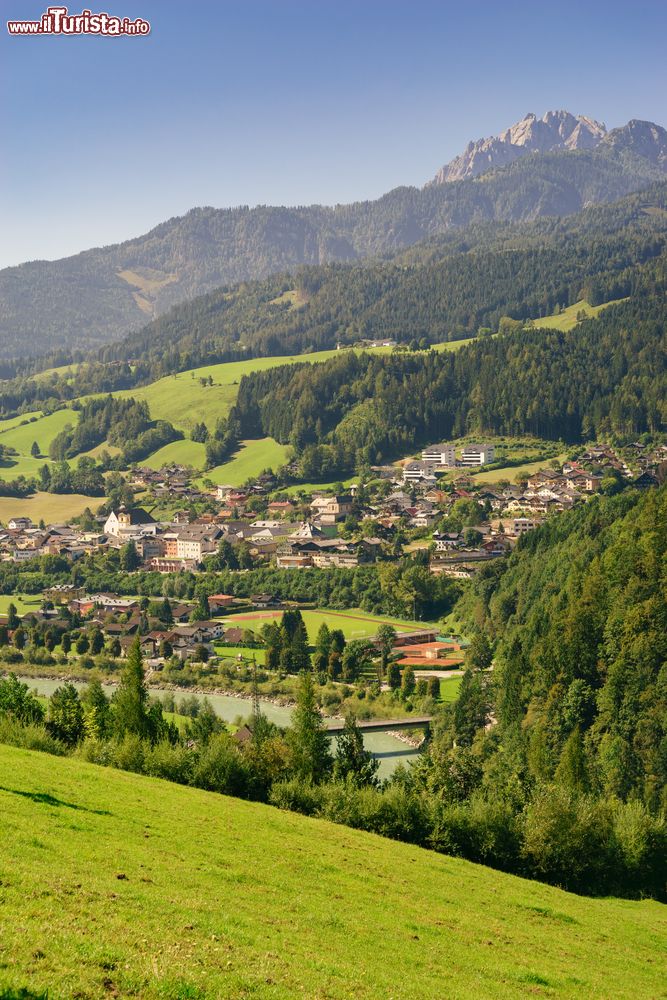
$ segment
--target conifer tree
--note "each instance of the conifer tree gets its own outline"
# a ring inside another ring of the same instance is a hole
[[[148,694],[146,686],[139,638],[137,637],[129,649],[127,659],[121,674],[120,683],[113,701],[114,731],[119,736],[131,733],[146,739],[150,734],[148,711]]]
[[[318,783],[327,779],[331,772],[333,762],[330,750],[329,738],[324,727],[316,699],[312,671],[306,670],[300,674],[297,696],[297,704],[294,711],[292,725],[288,733],[288,739],[293,753],[295,774],[304,781]]]

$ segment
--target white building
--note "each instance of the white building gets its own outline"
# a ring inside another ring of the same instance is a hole
[[[8,523],[8,528],[11,530],[20,530],[20,531],[29,529],[33,527],[33,523],[30,517],[12,517]]]
[[[423,461],[447,467],[454,467],[456,463],[454,446],[442,443],[444,444],[433,445],[428,447],[422,451],[421,457]]]
[[[419,482],[435,484],[436,478],[433,472],[431,463],[419,462],[408,462],[403,468],[403,482]]]
[[[117,537],[128,537],[141,534],[155,534],[157,530],[157,525],[151,515],[141,508],[127,508],[123,506],[116,511],[111,511],[104,525],[105,534]]]
[[[464,446],[462,454],[462,464],[465,466],[479,466],[493,462],[495,455],[495,447],[490,444],[471,444]]]
[[[535,529],[541,524],[540,520],[527,517],[518,517],[513,519],[511,529],[513,535],[518,536]]]

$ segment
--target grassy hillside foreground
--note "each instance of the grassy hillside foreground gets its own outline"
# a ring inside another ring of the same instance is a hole
[[[78,762],[0,746],[0,996],[39,995],[48,988],[50,998],[142,997],[199,1000],[216,997],[443,998],[546,996],[612,998],[664,996],[661,955],[666,942],[666,911],[659,903],[587,899],[382,838],[258,805]]]

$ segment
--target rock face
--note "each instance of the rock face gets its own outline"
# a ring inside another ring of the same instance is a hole
[[[439,170],[431,184],[441,184],[473,177],[492,169],[505,166],[528,153],[561,150],[589,149],[597,146],[607,133],[605,125],[585,116],[574,116],[566,111],[549,111],[539,119],[532,112],[497,136],[469,143],[464,152]]]
[[[667,173],[667,131],[662,127],[651,122],[632,119],[627,125],[612,130],[604,138],[600,146],[619,152],[626,150],[647,160]]]

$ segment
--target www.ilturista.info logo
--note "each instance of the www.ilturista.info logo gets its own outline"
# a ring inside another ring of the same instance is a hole
[[[64,34],[69,35],[82,34],[101,35],[110,37],[143,36],[150,34],[150,23],[142,18],[132,19],[110,15],[105,12],[94,14],[86,8],[79,14],[69,14],[67,7],[48,7],[38,21],[7,21],[8,32],[12,35],[55,35]]]

